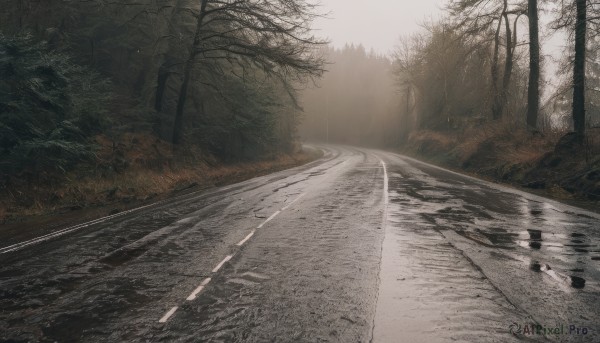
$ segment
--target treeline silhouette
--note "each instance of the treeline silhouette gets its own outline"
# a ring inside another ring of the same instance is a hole
[[[304,111],[300,132],[301,137],[306,140],[381,147],[392,143],[401,128],[397,111],[398,103],[392,75],[392,64],[389,58],[372,52],[367,52],[362,45],[347,45],[340,49],[329,47],[322,50],[329,63],[326,66],[327,72],[315,87],[305,90],[302,97],[302,104]]]
[[[600,8],[596,3],[584,0],[561,2],[530,0],[517,1],[451,0],[446,3],[441,19],[423,22],[421,31],[402,36],[391,56],[379,56],[372,52],[368,54],[362,46],[347,45],[341,49],[327,48],[325,52],[330,63],[318,89],[304,91],[305,120],[300,131],[305,139],[352,144],[384,146],[398,146],[407,141],[412,133],[427,130],[457,135],[479,128],[503,128],[506,132],[556,135],[572,133],[571,138],[580,144],[585,143],[586,132],[600,125],[599,61],[598,16]],[[546,65],[546,57],[542,54],[540,38],[557,32],[566,33],[565,52],[559,63],[560,75],[548,75]],[[540,27],[539,18],[542,11],[552,19],[549,26]]]

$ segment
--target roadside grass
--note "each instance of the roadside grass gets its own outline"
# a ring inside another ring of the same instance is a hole
[[[492,123],[457,131],[438,132],[423,130],[411,134],[407,143],[402,149],[404,153],[426,159],[430,162],[465,171],[489,179],[535,189],[544,189],[550,196],[561,199],[577,198],[581,199],[600,200],[600,129],[588,129],[586,143],[582,148],[561,140],[565,135],[566,131],[555,131],[540,133],[532,133],[508,123],[497,124]]]
[[[232,183],[301,165],[321,157],[321,150],[302,150],[292,154],[277,154],[259,160],[230,163],[219,162],[195,149],[187,148],[175,157],[169,145],[146,135],[136,134],[127,134],[116,143],[104,136],[96,138],[99,148],[96,152],[97,158],[93,164],[86,164],[57,180],[32,184],[16,181],[12,187],[0,191],[0,224],[12,223],[26,221],[37,216],[54,216],[91,208],[100,209],[97,216],[114,213],[146,203],[157,201],[176,194]]]
[[[546,134],[534,134],[505,123],[500,125],[496,124],[488,124],[476,127],[467,128],[459,131],[442,132],[426,130],[417,131],[410,136],[406,149],[420,154],[426,157],[433,157],[447,162],[458,167],[480,160],[479,164],[490,166],[505,163],[523,163],[534,162],[553,149],[563,132],[553,132]]]

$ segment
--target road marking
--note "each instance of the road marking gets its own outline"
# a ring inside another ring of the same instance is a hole
[[[182,200],[186,197],[193,197],[200,193],[204,192],[206,190],[201,190],[185,194],[139,207],[127,210],[111,215],[110,215],[79,224],[28,240],[4,247],[0,248],[0,254],[17,251],[22,249],[28,246],[50,240],[54,238],[62,236],[71,232],[75,231],[112,219],[116,218],[153,206],[160,206],[169,203],[169,202],[174,203]],[[229,187],[222,188],[215,191],[198,195],[202,197],[213,195],[223,191],[228,190],[234,186],[227,186]]]
[[[228,255],[212,270],[212,273],[216,273],[222,266],[230,260],[231,260],[232,256],[233,255]]]
[[[19,250],[27,246],[43,242],[49,240],[53,238],[58,237],[77,230],[82,229],[101,222],[121,216],[142,209],[146,208],[155,204],[148,205],[125,211],[112,215],[108,216],[70,227],[48,234],[26,241],[14,244],[6,247],[0,248],[0,254],[6,253]]]
[[[556,207],[561,207],[580,214],[584,214],[592,217],[600,219],[600,214],[592,211],[566,204],[556,200],[551,199],[516,189],[506,185],[499,184],[458,172],[447,169],[428,163],[403,155],[396,153],[390,153],[406,163],[406,160],[413,162],[412,167],[417,169],[423,171],[422,167],[420,168],[414,165],[425,165],[425,166],[467,179],[479,185],[483,185],[507,193],[516,194],[529,200],[536,200],[542,202],[544,202]]]
[[[243,240],[238,243],[237,242],[237,246],[241,246],[245,243],[254,235],[255,231],[256,230],[252,230]]]
[[[211,278],[206,278],[192,293],[188,296],[186,300],[190,301],[195,299],[196,297],[211,280]]]
[[[387,206],[389,202],[388,185],[388,177],[386,165],[384,161],[380,159],[381,165],[383,166],[384,176],[384,188],[383,193],[384,191],[384,204]]]
[[[258,226],[257,229],[259,229],[261,228],[267,223],[273,219],[279,214],[283,211],[287,209],[294,203],[304,196],[307,193],[303,193],[300,195],[295,199],[287,205],[280,210],[279,210],[274,213]]]
[[[305,193],[303,193],[300,195],[295,199],[287,205],[281,209],[283,211],[287,209],[293,204],[305,195],[307,194]]]
[[[279,214],[281,213],[281,210],[279,210],[277,211],[269,217],[262,223],[256,228],[259,229],[274,218]]]
[[[387,217],[389,198],[388,178],[387,169],[385,162],[378,156],[377,156],[383,168],[384,185],[383,190],[383,203],[384,201],[383,210],[382,222],[383,236],[383,241],[382,239],[380,254],[381,258],[380,263],[378,267],[377,278],[377,288],[378,290],[376,294],[375,305],[376,303],[376,311],[379,307],[379,301],[381,289],[380,287],[382,282],[381,279],[381,275],[383,260],[383,253],[384,245],[386,241],[387,221]],[[375,332],[376,316],[373,316],[371,328],[371,341],[373,341],[374,334]]]
[[[159,321],[159,323],[164,323],[175,313],[178,308],[179,307],[175,306],[169,310]]]
[[[294,203],[304,196],[307,193],[302,193],[296,198],[291,202],[280,210],[279,210],[274,213],[256,228],[258,229],[273,219],[279,214],[283,211],[287,209]],[[186,299],[187,301],[191,301],[196,299],[197,295],[204,289],[207,284],[211,282],[211,278],[206,278]],[[178,308],[177,306],[173,306],[159,321],[161,323],[165,323],[175,313]],[[232,259],[233,255],[227,255],[212,271],[212,273],[216,273],[221,269],[223,265]],[[256,229],[254,229],[242,240],[236,246],[241,246],[247,242],[254,234]]]

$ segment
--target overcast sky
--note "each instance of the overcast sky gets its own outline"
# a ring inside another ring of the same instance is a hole
[[[350,0],[320,0],[322,13],[329,13],[327,18],[319,19],[314,24],[314,28],[318,30],[318,36],[327,37],[335,47],[343,47],[346,43],[363,44],[367,50],[372,48],[378,53],[386,54],[391,53],[401,37],[421,30],[420,24],[431,19],[439,19],[448,0],[372,0],[368,1]],[[550,37],[544,38],[542,44],[542,54],[558,58],[564,53],[565,35],[557,34]],[[546,58],[547,83],[553,89],[553,76],[557,67],[551,58]],[[542,13],[540,17],[540,28],[543,32],[551,16]],[[519,30],[520,34],[528,31],[526,26]]]
[[[361,43],[368,49],[372,48],[379,53],[389,53],[397,43],[400,36],[418,31],[420,24],[427,18],[438,18],[441,13],[441,9],[446,0],[372,0],[368,1],[348,0],[320,0],[322,12],[329,12],[328,19],[320,19],[315,24],[315,28],[320,30],[320,35],[329,38],[334,46],[340,47],[347,43]]]

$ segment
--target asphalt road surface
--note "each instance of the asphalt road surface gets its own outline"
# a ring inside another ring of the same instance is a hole
[[[523,342],[536,341],[600,342],[600,215],[526,193],[467,177],[392,153],[355,148],[327,146],[324,157],[310,164],[226,187],[195,193],[57,232],[47,236],[0,249],[0,341],[17,342],[174,342]]]

